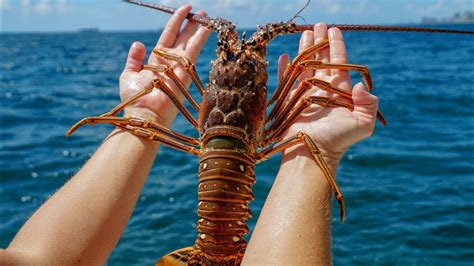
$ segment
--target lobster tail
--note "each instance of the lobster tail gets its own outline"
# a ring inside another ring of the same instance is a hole
[[[255,159],[233,145],[223,147],[221,143],[230,143],[228,138],[218,138],[210,142],[200,160],[198,195],[199,199],[198,210],[199,219],[197,225],[198,236],[194,246],[177,250],[166,255],[159,260],[156,265],[216,265],[223,266],[240,265],[244,253],[247,245],[244,235],[250,233],[246,220],[252,217],[249,204],[254,198],[251,187],[255,182],[255,174],[254,169]]]
[[[197,225],[198,237],[195,244],[195,248],[203,253],[208,264],[218,263],[220,265],[239,265],[247,245],[244,235],[250,231],[245,221],[252,216],[248,204],[254,199],[251,188],[255,180],[254,166],[256,161],[237,149],[209,149],[201,156],[198,193],[199,199],[198,212],[199,220]]]
[[[195,248],[191,247],[187,247],[172,252],[164,256],[157,261],[155,265],[158,266],[184,266],[188,265],[188,261],[190,260],[190,254],[192,254]]]

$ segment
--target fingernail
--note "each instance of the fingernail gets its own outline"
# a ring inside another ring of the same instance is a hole
[[[281,56],[280,54],[279,61],[282,61],[290,57],[289,56],[288,54],[282,54]]]
[[[359,85],[361,89],[363,94],[367,95],[370,94],[362,82],[358,82],[357,85],[358,87]]]
[[[145,45],[140,42],[136,41],[132,43],[131,48],[132,49],[136,50],[137,49],[142,48],[140,47],[145,47],[143,46]]]
[[[325,23],[317,23],[315,26],[315,30],[320,30],[324,27]]]
[[[327,24],[325,23],[319,22],[321,23],[317,23],[315,26],[315,30],[319,31],[318,32],[326,34],[327,30]]]
[[[336,38],[343,39],[341,38],[343,37],[339,38],[338,35],[342,35],[341,31],[337,28],[332,28],[330,29],[329,29],[328,33],[329,37],[333,39]]]
[[[303,37],[303,41],[305,41],[305,42],[310,40],[313,33],[313,32],[308,30],[303,32],[303,36],[301,37]]]
[[[184,5],[180,7],[177,11],[180,11],[184,9],[192,8],[192,6],[190,5]]]

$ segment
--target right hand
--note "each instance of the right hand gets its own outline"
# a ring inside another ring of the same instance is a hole
[[[311,137],[322,151],[322,155],[326,158],[329,164],[337,164],[346,150],[355,143],[370,136],[374,129],[378,104],[378,98],[368,92],[360,82],[352,88],[350,77],[347,71],[334,69],[330,70],[323,69],[315,71],[314,76],[312,71],[307,71],[300,77],[300,81],[313,76],[325,81],[330,82],[332,86],[337,87],[348,92],[352,92],[353,97],[354,111],[342,107],[336,108],[327,108],[314,104],[305,109],[285,134],[283,140],[294,135],[301,129]],[[319,51],[316,55],[316,59],[328,63],[347,64],[347,55],[344,40],[341,31],[336,28],[327,29],[325,23],[315,24],[314,31],[305,31],[301,37],[299,49],[300,52],[310,47],[323,39],[329,39],[330,47]],[[306,95],[323,96],[343,101],[348,100],[334,94],[313,87]],[[288,55],[281,55],[279,62],[279,69],[280,77],[289,62]],[[311,158],[306,146],[300,145],[296,149],[296,154],[304,155]]]
[[[179,31],[192,6],[186,5],[179,8],[174,15],[170,18],[157,43],[155,48],[187,57],[194,64],[200,52],[212,31],[194,22],[187,22],[182,31]],[[182,96],[172,80],[168,78],[163,74],[158,74],[151,71],[142,69],[146,54],[145,46],[139,42],[132,43],[125,68],[120,77],[120,94],[122,101],[131,97],[148,85],[156,78],[162,78],[173,91],[182,98]],[[125,115],[143,118],[160,124],[169,128],[178,111],[171,100],[162,92],[158,89],[154,89],[152,92],[138,99],[125,108]],[[152,53],[148,59],[148,63],[153,65],[164,64],[173,67],[175,72],[188,89],[191,82],[190,78],[182,66],[175,62],[160,58]],[[206,15],[203,11],[199,11],[195,13],[206,17]]]

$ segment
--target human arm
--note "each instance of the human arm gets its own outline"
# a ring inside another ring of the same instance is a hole
[[[68,265],[72,264],[103,265],[118,241],[130,217],[158,150],[158,145],[121,130],[115,130],[107,138],[81,170],[36,211],[19,231],[6,250],[0,250],[0,265],[18,264],[37,265]],[[159,48],[186,56],[194,62],[211,31],[188,22],[180,33],[180,28],[191,7],[184,6],[170,19],[157,44]],[[123,100],[131,96],[148,84],[157,76],[148,70],[141,70],[145,59],[145,47],[139,43],[134,43],[130,50],[125,68],[120,79],[120,93]],[[162,93],[154,91],[136,101],[124,111],[126,115],[142,117],[169,127],[177,112],[169,99]],[[149,63],[168,63],[174,67],[178,75],[188,87],[190,82],[182,68],[151,55]],[[178,91],[168,79],[164,81],[176,92]]]
[[[323,173],[313,160],[306,146],[300,145],[284,150],[282,165],[270,192],[253,233],[243,261],[243,265],[332,265],[331,244],[331,209],[332,191]],[[374,127],[378,102],[376,97],[366,92],[362,84],[356,84],[353,89],[347,71],[331,70],[317,70],[314,76],[330,82],[334,86],[353,93],[354,112],[344,108],[325,108],[314,106],[304,111],[283,138],[291,136],[302,130],[310,136],[320,148],[333,176],[335,176],[338,164],[344,153],[351,145],[371,135]],[[336,28],[328,31],[325,24],[317,24],[313,30],[303,33],[300,43],[300,52],[324,38],[329,38],[331,48],[323,50],[317,54],[316,59],[333,63],[348,63],[342,34]],[[306,95],[328,96],[340,100],[344,100],[321,90],[312,89]],[[288,56],[281,56],[279,65],[281,71],[289,61]],[[312,72],[306,72],[301,79],[313,76]]]
[[[39,208],[20,230],[5,252],[5,263],[20,264],[51,265],[65,265],[85,263],[87,265],[99,265],[104,263],[116,244],[129,219],[152,164],[158,147],[125,132],[114,131],[104,142],[82,169],[46,202]]]

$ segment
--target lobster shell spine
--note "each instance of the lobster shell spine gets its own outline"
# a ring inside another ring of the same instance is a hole
[[[255,160],[244,152],[237,149],[212,149],[207,149],[202,155],[200,161],[198,195],[199,200],[198,209],[199,220],[197,224],[198,237],[195,244],[195,248],[202,251],[206,258],[215,262],[223,261],[239,264],[247,245],[246,240],[242,237],[250,231],[245,221],[252,216],[248,205],[254,198],[251,187],[255,182],[255,171],[254,173]]]

